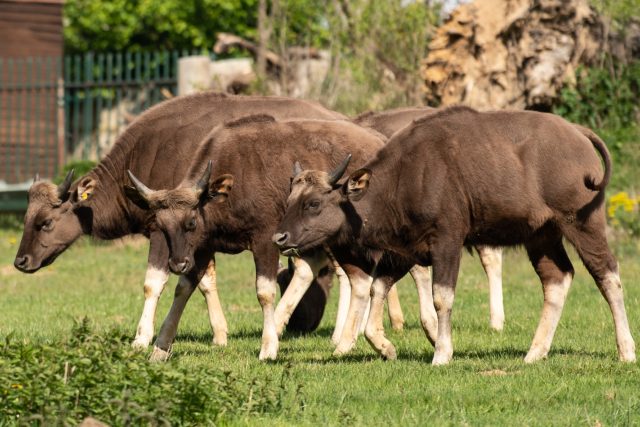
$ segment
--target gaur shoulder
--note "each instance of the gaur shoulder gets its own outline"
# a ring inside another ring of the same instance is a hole
[[[276,120],[273,116],[266,114],[254,114],[246,116],[233,120],[225,122],[224,127],[227,128],[237,128],[248,124],[257,123],[269,123],[276,122]]]

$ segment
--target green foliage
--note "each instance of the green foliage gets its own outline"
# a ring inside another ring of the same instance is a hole
[[[168,0],[67,0],[64,6],[64,26],[65,48],[69,53],[92,51],[116,51],[121,50],[138,51],[146,49],[187,49],[200,48],[208,51],[215,42],[215,33],[220,32],[229,32],[250,38],[254,36],[257,16],[257,0],[196,0],[192,1]]]
[[[285,375],[278,383],[249,378],[243,379],[228,371],[224,372],[213,368],[194,369],[149,363],[144,355],[132,349],[126,336],[116,330],[97,335],[85,317],[76,323],[68,339],[44,344],[35,344],[6,337],[0,345],[0,406],[4,420],[18,423],[59,424],[77,425],[84,417],[92,416],[111,425],[191,425],[218,423],[228,419],[279,413],[282,409],[281,397],[290,385]]]
[[[603,15],[611,19],[615,30],[623,29],[625,25],[635,18],[636,20],[640,15],[640,0],[591,0],[591,4]]]
[[[422,103],[420,88],[422,84],[419,71],[421,60],[425,57],[430,36],[438,21],[439,11],[438,6],[430,6],[423,2],[408,2],[397,0],[381,2],[370,0],[359,0],[348,2],[342,2],[343,8],[331,7],[327,14],[332,36],[331,43],[336,72],[329,79],[325,96],[325,102],[336,109],[347,114],[357,114],[370,109],[378,110]]]
[[[578,68],[577,73],[577,80],[575,85],[569,85],[562,90],[559,104],[555,107],[554,112],[561,115],[575,122],[582,123],[593,128],[624,128],[636,125],[640,110],[637,102],[640,96],[640,60],[627,64],[608,59],[611,64],[610,68],[606,67]]]
[[[86,174],[98,164],[94,161],[90,160],[72,160],[65,164],[58,174],[53,180],[54,184],[58,184],[62,183],[68,172],[73,169],[74,171],[74,179],[75,179]]]

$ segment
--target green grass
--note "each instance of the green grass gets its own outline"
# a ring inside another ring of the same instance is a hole
[[[171,361],[157,369],[194,377],[228,371],[248,385],[257,378],[275,384],[285,375],[290,386],[282,394],[280,407],[259,414],[231,413],[223,424],[316,425],[322,424],[427,425],[640,425],[640,369],[637,364],[618,363],[611,316],[608,307],[578,259],[571,254],[577,272],[548,360],[529,366],[522,362],[536,327],[543,300],[539,283],[522,250],[509,250],[504,257],[506,328],[501,334],[488,330],[488,289],[478,258],[464,255],[454,310],[454,360],[449,366],[435,368],[429,365],[433,352],[419,325],[416,292],[410,280],[404,279],[399,288],[406,321],[405,331],[386,333],[398,350],[398,361],[380,361],[362,337],[351,356],[333,359],[330,338],[336,310],[336,294],[332,295],[319,331],[307,336],[285,335],[281,343],[279,358],[274,364],[258,362],[262,314],[255,296],[253,266],[249,255],[218,256],[218,284],[230,331],[228,348],[213,348],[203,298],[196,294],[184,313]],[[12,339],[31,345],[56,344],[68,340],[75,320],[88,315],[99,337],[115,330],[132,340],[143,303],[142,281],[146,264],[146,243],[97,245],[82,240],[49,267],[33,275],[20,274],[11,265],[20,237],[19,231],[0,231],[0,337],[13,333]],[[638,340],[640,328],[640,242],[636,241],[617,249],[632,332]],[[175,282],[174,278],[159,303],[157,326],[168,311]],[[134,382],[129,391],[136,399],[144,399],[149,385]],[[184,392],[186,381],[175,381],[177,394]]]

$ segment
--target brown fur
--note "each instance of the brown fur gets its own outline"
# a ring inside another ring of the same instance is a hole
[[[135,119],[119,138],[113,148],[98,166],[71,186],[69,199],[55,206],[50,204],[30,203],[25,219],[25,231],[16,258],[29,259],[28,265],[23,265],[23,271],[33,272],[40,268],[45,259],[50,262],[82,234],[88,234],[101,239],[114,239],[133,233],[149,233],[147,226],[149,222],[148,214],[129,201],[125,194],[124,187],[130,184],[126,172],[128,168],[142,181],[155,188],[173,188],[182,180],[185,171],[193,159],[193,153],[204,136],[216,125],[254,113],[268,113],[276,118],[303,117],[330,119],[345,119],[342,115],[325,109],[317,103],[279,97],[235,96],[207,92],[198,94],[175,98],[156,105]],[[43,233],[32,220],[37,217],[49,217],[55,219],[55,226],[51,232]],[[85,201],[79,198],[78,189],[86,185],[92,186],[93,191]],[[42,249],[50,242],[56,242],[56,253]],[[40,196],[34,191],[33,201],[40,200]]]
[[[573,244],[610,305],[620,332],[618,345],[622,360],[634,360],[635,355],[619,291],[608,277],[617,274],[616,262],[606,243],[603,188],[609,180],[611,162],[604,143],[588,129],[574,126],[557,116],[542,113],[509,111],[480,113],[466,107],[455,107],[433,113],[417,120],[394,135],[391,140],[341,186],[330,192],[319,182],[329,176],[323,171],[307,171],[294,187],[279,233],[288,235],[288,240],[281,239],[281,249],[305,251],[329,242],[331,248],[349,248],[353,262],[373,268],[384,251],[389,251],[421,264],[433,265],[434,298],[439,322],[443,321],[433,363],[446,363],[450,346],[450,305],[453,300],[446,288],[455,288],[462,246],[466,244],[501,246],[524,244],[545,288],[574,273],[561,242],[563,237]],[[322,210],[312,215],[300,208],[313,199],[321,202]],[[603,156],[605,167],[604,176],[597,152]],[[532,361],[542,353],[537,349],[531,353]]]

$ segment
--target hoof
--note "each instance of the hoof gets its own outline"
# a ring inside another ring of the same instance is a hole
[[[432,363],[433,366],[440,366],[449,364],[452,359],[452,353],[450,352],[442,351],[440,353],[437,349],[436,351],[433,358]]]
[[[136,338],[131,344],[132,348],[138,350],[146,350],[150,343],[150,340],[145,339],[141,338]]]
[[[154,347],[153,351],[149,359],[152,362],[165,362],[170,358],[171,354],[171,349],[167,350],[163,350],[158,347]]]
[[[397,359],[397,355],[395,347],[391,344],[387,345],[389,346],[384,347],[380,353],[384,360],[395,360]]]
[[[524,359],[524,362],[528,364],[534,363],[538,361],[542,360],[546,358],[548,354],[548,350],[545,350],[541,348],[535,347],[537,348],[531,348],[527,354]]]
[[[225,333],[220,333],[215,335],[212,342],[213,346],[216,346],[223,347],[227,346],[227,334]]]
[[[622,353],[622,351],[619,355],[619,360],[622,362],[631,363],[636,362],[636,356],[635,351],[631,351],[631,352]]]
[[[276,344],[274,345],[263,345],[260,352],[259,356],[259,360],[263,361],[272,360],[276,360],[277,356],[278,349],[278,345]]]
[[[491,319],[490,324],[490,326],[492,330],[500,332],[503,331],[504,327],[504,319]]]
[[[347,354],[353,349],[354,345],[349,343],[339,342],[334,352],[333,353],[334,356],[341,356]]]

